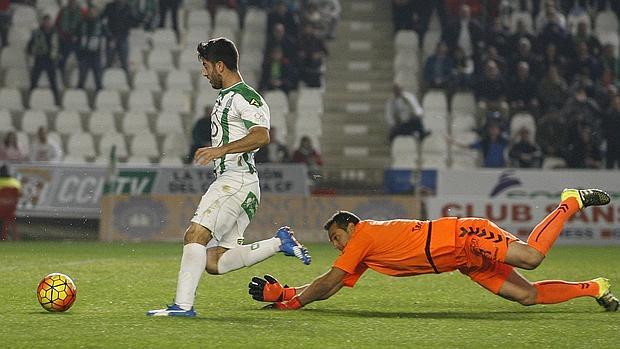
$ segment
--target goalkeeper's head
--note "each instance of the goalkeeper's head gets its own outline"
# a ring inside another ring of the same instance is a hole
[[[336,249],[342,251],[348,242],[355,229],[355,225],[360,222],[360,218],[348,211],[338,211],[325,223],[324,228],[328,233],[330,241]]]

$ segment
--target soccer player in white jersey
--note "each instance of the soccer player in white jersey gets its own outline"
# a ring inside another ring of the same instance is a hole
[[[212,146],[198,149],[195,155],[195,162],[202,166],[214,161],[216,179],[203,196],[184,236],[184,244],[174,304],[162,309],[147,311],[148,316],[177,316],[192,317],[196,315],[194,308],[195,293],[204,269],[210,274],[222,274],[255,264],[280,252],[288,256],[295,256],[305,264],[309,264],[311,260],[307,250],[296,240],[288,227],[282,227],[276,233],[275,237],[248,245],[243,245],[245,230],[256,212],[260,198],[259,181],[254,161],[254,153],[261,147],[269,143],[270,113],[264,99],[252,88],[244,83],[238,70],[238,52],[233,42],[225,38],[218,38],[199,44],[197,49],[203,76],[208,79],[213,88],[220,89],[212,114]]]

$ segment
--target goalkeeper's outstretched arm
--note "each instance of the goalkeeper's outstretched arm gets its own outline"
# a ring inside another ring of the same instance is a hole
[[[340,290],[343,285],[343,280],[347,273],[338,268],[333,267],[330,271],[317,278],[309,285],[296,288],[299,300],[303,306],[315,301],[327,299]]]

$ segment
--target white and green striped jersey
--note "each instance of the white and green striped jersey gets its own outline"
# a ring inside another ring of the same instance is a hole
[[[221,146],[240,139],[248,135],[250,129],[258,126],[270,129],[270,111],[264,99],[251,87],[242,81],[232,86],[221,90],[217,98],[211,115],[212,127],[212,133],[211,138],[213,146]],[[255,150],[244,153],[227,154],[223,157],[214,160],[214,171],[218,176],[227,171],[256,173],[254,158]]]

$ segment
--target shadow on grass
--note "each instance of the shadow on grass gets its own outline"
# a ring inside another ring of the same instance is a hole
[[[586,313],[590,314],[592,312],[558,311],[549,311],[545,310],[531,311],[499,311],[495,312],[481,311],[466,311],[444,312],[387,312],[364,310],[325,309],[324,309],[305,309],[304,312],[313,313],[320,315],[344,317],[381,318],[399,318],[422,319],[462,319],[485,320],[532,320],[532,314],[544,314],[549,315],[556,320],[560,320],[564,319],[574,321],[566,316],[564,315],[571,314]]]

